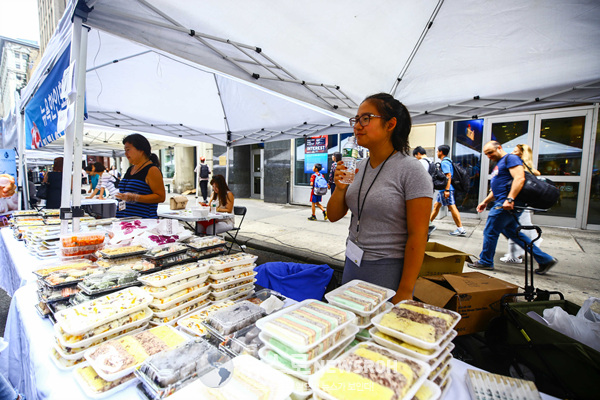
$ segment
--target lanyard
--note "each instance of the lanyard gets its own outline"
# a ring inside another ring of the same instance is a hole
[[[361,209],[360,199],[361,195],[362,187],[366,173],[366,167],[361,179],[361,183],[359,187],[358,197],[357,200],[358,205],[357,226],[357,232],[359,232],[360,219],[366,202],[366,199],[374,183],[378,177],[383,168],[389,159],[395,152],[394,149],[392,152],[386,159],[383,163],[380,169],[371,183],[367,191],[363,200],[363,204]],[[367,160],[367,166],[369,165],[370,157]]]

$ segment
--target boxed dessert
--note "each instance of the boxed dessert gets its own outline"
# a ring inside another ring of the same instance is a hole
[[[76,369],[74,375],[76,381],[87,396],[94,399],[108,397],[116,393],[137,382],[135,378],[134,374],[130,374],[114,381],[107,381],[101,378],[91,366],[81,366]]]
[[[157,325],[167,324],[172,325],[179,318],[194,310],[210,304],[210,302],[207,298],[209,293],[205,293],[196,296],[182,303],[177,306],[164,311],[160,311],[156,310],[152,319],[150,324]]]
[[[369,330],[371,338],[378,344],[400,353],[402,353],[429,363],[432,360],[438,360],[439,358],[447,349],[452,344],[451,342],[457,335],[456,331],[453,330],[447,338],[441,342],[439,346],[429,349],[424,349],[401,340],[392,336],[385,334],[374,327]]]
[[[424,302],[440,307],[455,311],[461,315],[461,320],[455,328],[459,335],[469,334],[484,331],[492,318],[499,315],[500,311],[499,303],[503,295],[518,292],[518,286],[502,280],[477,272],[471,272],[460,274],[444,274],[440,276],[418,278],[415,286],[414,297]]]
[[[225,301],[215,304],[213,304],[199,311],[194,312],[178,321],[178,326],[187,333],[193,336],[203,336],[207,333],[205,323],[213,313],[235,304],[231,301]]]
[[[465,261],[471,261],[471,255],[436,242],[428,242],[426,246],[424,259],[420,271],[419,276],[423,276],[447,274],[457,274],[462,273]]]
[[[227,335],[241,329],[254,323],[266,314],[264,310],[258,305],[246,301],[245,300],[216,312],[209,317],[208,322],[219,333],[223,335]]]
[[[385,304],[384,303],[395,295],[395,291],[376,285],[359,280],[353,280],[330,292],[325,294],[325,297],[329,303],[351,311],[360,316],[370,316],[381,307]]]
[[[222,238],[218,236],[193,236],[183,242],[188,246],[196,250],[204,250],[221,246],[225,245],[226,241]]]
[[[113,246],[108,246],[100,250],[99,254],[106,259],[115,259],[127,257],[131,257],[140,255],[144,254],[149,250],[145,247],[140,245],[131,245],[127,246],[117,245],[111,245]]]
[[[70,247],[81,247],[97,245],[103,244],[105,239],[105,234],[102,232],[92,231],[90,232],[86,232],[72,233],[60,236],[60,243],[63,248]]]
[[[163,287],[187,278],[194,276],[198,276],[207,272],[208,268],[200,265],[196,262],[191,262],[162,271],[157,272],[138,278],[143,284],[154,287]]]
[[[141,285],[138,281],[139,273],[134,271],[130,271],[126,272],[110,272],[102,274],[98,274],[87,277],[78,283],[78,288],[88,295],[97,295],[103,293],[119,290],[130,286]]]
[[[208,275],[206,274],[199,274],[184,278],[176,281],[167,285],[161,286],[143,286],[142,289],[146,291],[152,295],[156,299],[164,299],[182,290],[198,285],[207,286],[209,285],[207,281]]]

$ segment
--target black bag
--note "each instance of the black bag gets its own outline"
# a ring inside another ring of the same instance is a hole
[[[457,191],[464,192],[468,192],[470,184],[470,179],[469,175],[465,169],[461,165],[457,164],[450,160],[452,164],[453,168],[452,182],[451,182],[456,192]]]
[[[551,180],[544,178],[539,178],[527,171],[525,171],[525,182],[515,201],[524,203],[533,208],[547,209],[553,206],[558,200],[560,196],[560,191]]]
[[[113,186],[117,189],[118,189],[121,181],[120,179],[113,175],[111,175],[113,179]]]
[[[200,178],[208,178],[209,176],[209,169],[208,165],[205,164],[201,164],[200,174]]]
[[[435,190],[445,190],[447,185],[447,178],[446,176],[441,169],[441,164],[438,162],[434,164],[433,163],[434,167],[433,173],[431,173],[432,177],[433,185]]]
[[[433,175],[436,167],[437,166],[428,159],[426,158],[422,158],[428,163],[428,170],[427,170],[431,177]]]
[[[36,197],[40,199],[47,199],[47,194],[48,184],[43,182],[37,190]]]

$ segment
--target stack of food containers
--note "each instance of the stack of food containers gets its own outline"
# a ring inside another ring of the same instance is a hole
[[[232,300],[251,295],[254,291],[254,285],[256,272],[254,270],[257,257],[247,253],[240,253],[232,255],[223,255],[204,260],[199,261],[200,264],[208,267],[210,276],[209,280],[212,292],[210,297],[212,301],[219,301]]]
[[[69,369],[83,361],[85,351],[96,346],[110,338],[117,337],[132,331],[144,330],[152,316],[152,311],[148,306],[152,298],[138,287],[131,287],[72,307],[55,314],[56,322],[54,328],[56,342],[52,350],[51,357],[59,369]]]
[[[148,263],[152,264],[152,269],[157,270],[185,263],[188,263],[196,260],[196,258],[188,253],[190,249],[189,247],[180,243],[169,243],[163,245],[157,246],[151,249],[144,254],[143,257]]]
[[[150,356],[171,350],[184,344],[188,338],[170,326],[160,326],[137,333],[131,333],[108,341],[94,348],[86,350],[84,356],[90,365],[86,367],[80,367],[75,370],[75,377],[85,393],[91,397],[106,396],[124,388],[137,381],[133,372],[138,367]]]
[[[29,251],[31,253],[40,259],[46,259],[56,257],[58,253],[58,247],[60,236],[60,227],[46,227],[48,226],[37,229],[32,229],[24,235],[25,244]]]
[[[104,247],[105,233],[98,231],[91,231],[87,232],[81,232],[68,234],[60,236],[59,255],[62,260],[69,260],[81,258],[91,258],[96,259],[94,253]]]
[[[371,331],[371,336],[378,344],[426,362],[431,369],[428,379],[434,382],[445,394],[451,383],[450,373],[452,356],[451,352],[454,346],[451,342],[457,333],[454,328],[460,319],[460,314],[449,310],[411,300],[406,300],[399,303],[390,310],[376,316],[372,321],[375,327]]]
[[[208,277],[208,266],[201,265],[197,262],[186,263],[138,278],[144,285],[142,289],[154,297],[150,305],[155,314],[151,321],[153,325],[167,324],[172,325],[175,320],[189,312],[209,303],[207,299],[210,293],[210,287],[207,281]]]
[[[335,358],[344,347],[354,339],[358,329],[353,323],[356,317],[352,312],[315,300],[305,300],[257,321],[256,326],[261,330],[259,337],[265,346],[259,351],[260,358],[270,365],[284,372],[289,375],[305,382],[328,360]],[[310,395],[310,391],[299,383],[294,394],[298,397],[304,397]]]
[[[97,252],[97,256],[101,257],[97,260],[97,264],[109,271],[125,271],[130,270],[147,273],[151,272],[155,268],[154,264],[148,262],[143,259],[142,255],[146,253],[148,249],[141,245],[128,245],[124,246],[120,245],[113,245],[111,246],[107,246]]]
[[[369,335],[368,331],[371,325],[371,319],[378,314],[392,307],[392,304],[386,302],[395,295],[395,291],[376,285],[359,280],[353,280],[326,294],[325,297],[329,303],[341,308],[351,311],[357,315],[356,325],[360,329],[356,337],[360,341],[365,341],[369,339]]]
[[[226,250],[226,241],[222,238],[218,236],[193,236],[184,242],[191,250],[187,253],[198,260],[213,257],[224,254]]]
[[[177,326],[189,335],[193,336],[204,337],[208,332],[205,323],[215,312],[235,304],[233,301],[221,301],[202,308],[201,310],[197,310],[183,317],[177,321]]]

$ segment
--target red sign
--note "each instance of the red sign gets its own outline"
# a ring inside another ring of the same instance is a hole
[[[327,153],[328,147],[328,135],[322,136],[316,136],[305,139],[305,154],[323,153]]]

